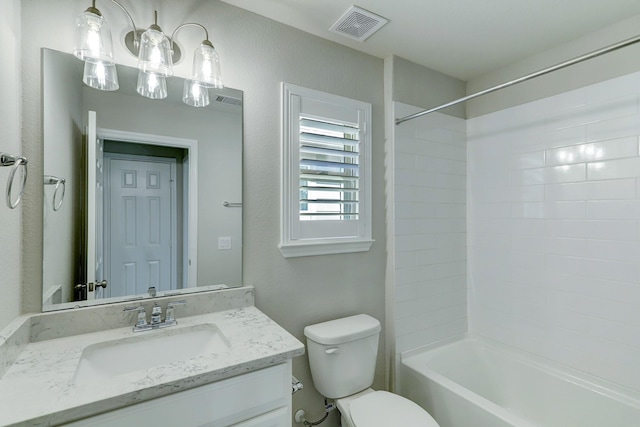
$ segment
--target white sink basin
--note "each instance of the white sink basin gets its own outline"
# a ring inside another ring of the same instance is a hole
[[[214,324],[202,324],[188,327],[174,327],[163,329],[140,332],[131,337],[94,344],[87,347],[83,350],[74,378],[75,383],[79,384],[105,380],[115,376],[141,370],[146,370],[157,366],[184,361],[192,358],[211,355],[227,351],[230,347],[228,340]]]

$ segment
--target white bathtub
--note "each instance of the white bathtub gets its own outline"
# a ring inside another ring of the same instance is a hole
[[[640,427],[640,393],[619,389],[613,385],[569,371],[541,358],[511,349],[502,345],[469,335],[458,341],[402,356],[399,370],[399,393],[417,403],[429,412],[443,427]]]

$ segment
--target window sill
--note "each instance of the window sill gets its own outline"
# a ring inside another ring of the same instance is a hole
[[[370,240],[352,240],[338,241],[334,240],[330,241],[310,241],[291,243],[283,243],[278,246],[284,258],[289,258],[322,255],[363,252],[368,251],[374,242],[373,238]]]

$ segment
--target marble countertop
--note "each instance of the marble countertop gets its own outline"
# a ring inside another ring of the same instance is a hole
[[[111,377],[97,383],[76,383],[74,379],[77,366],[83,351],[88,345],[135,336],[131,326],[28,343],[0,379],[0,426],[52,426],[100,413],[270,366],[305,353],[303,344],[253,306],[190,316],[178,319],[179,325],[171,328],[134,333],[136,335],[162,333],[173,328],[183,328],[205,323],[214,324],[228,340],[229,348],[216,353],[175,363],[161,365]]]

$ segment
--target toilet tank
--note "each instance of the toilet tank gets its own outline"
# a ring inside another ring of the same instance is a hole
[[[325,397],[335,399],[354,394],[370,387],[373,382],[377,355],[379,334],[381,330],[380,321],[370,316],[362,314],[307,326],[303,331],[307,339],[308,356],[313,380],[316,389]]]

